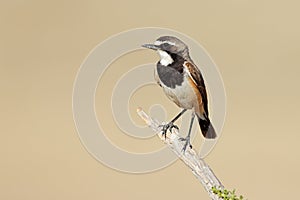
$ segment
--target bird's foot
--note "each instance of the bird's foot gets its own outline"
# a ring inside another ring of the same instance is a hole
[[[190,142],[190,136],[185,137],[187,138],[179,138],[180,141],[185,141],[185,143],[183,147],[182,151],[185,152],[188,145],[189,145],[189,146],[192,150],[192,146]]]
[[[179,130],[178,125],[177,127],[174,123],[173,125],[173,122],[170,122],[167,124],[160,125],[158,126],[162,128],[162,136],[164,136],[166,140],[166,136],[168,129],[172,134],[172,129],[174,128],[178,130]]]

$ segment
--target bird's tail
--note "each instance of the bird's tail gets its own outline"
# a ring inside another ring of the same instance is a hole
[[[211,123],[208,117],[204,117],[204,119],[203,119],[198,116],[197,115],[198,120],[201,130],[202,133],[205,138],[209,139],[213,139],[217,137],[217,136],[212,124]]]

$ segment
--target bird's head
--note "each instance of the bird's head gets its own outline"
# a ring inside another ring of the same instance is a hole
[[[157,51],[160,57],[160,62],[161,64],[166,66],[173,63],[174,61],[174,55],[179,56],[180,56],[185,59],[189,59],[189,51],[187,45],[183,42],[177,38],[172,36],[162,36],[155,41],[154,44],[146,44],[142,45],[143,47],[151,49]]]

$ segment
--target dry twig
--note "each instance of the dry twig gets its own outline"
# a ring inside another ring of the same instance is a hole
[[[160,139],[165,142],[176,155],[191,169],[193,173],[196,177],[202,184],[209,195],[213,200],[220,200],[221,198],[213,192],[212,188],[225,189],[221,183],[205,161],[199,157],[195,151],[188,146],[185,152],[182,151],[185,142],[180,140],[180,138],[178,130],[174,128],[172,130],[172,134],[168,134],[166,139],[161,133],[161,127],[159,127],[160,123],[156,120],[149,117],[140,107],[137,111],[138,115],[142,118],[151,129],[156,132]]]

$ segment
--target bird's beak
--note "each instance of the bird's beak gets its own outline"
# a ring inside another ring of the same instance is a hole
[[[159,46],[152,44],[143,44],[142,47],[143,47],[154,50],[158,50],[159,48]]]

